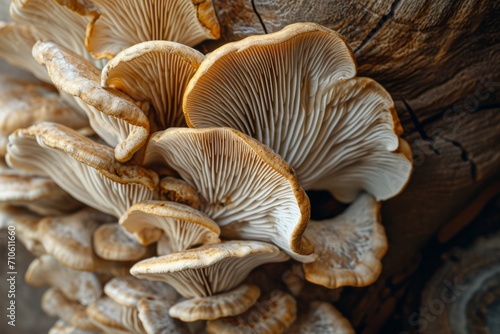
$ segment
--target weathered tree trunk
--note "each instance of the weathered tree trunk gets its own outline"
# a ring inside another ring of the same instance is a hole
[[[344,289],[339,306],[348,316],[361,333],[375,333],[393,311],[396,302],[406,286],[405,279],[415,266],[421,247],[444,225],[455,217],[467,203],[471,201],[500,176],[500,55],[500,2],[492,0],[424,0],[420,1],[410,0],[331,0],[317,1],[295,0],[214,0],[222,26],[223,39],[219,41],[205,43],[202,48],[207,52],[228,41],[237,40],[249,35],[274,32],[291,23],[302,21],[316,22],[340,32],[348,39],[357,59],[360,76],[369,76],[382,83],[392,95],[405,132],[404,136],[411,146],[414,154],[415,168],[411,182],[403,193],[383,205],[383,217],[390,243],[390,249],[384,260],[384,271],[379,281],[366,289]],[[498,192],[498,184],[495,189],[488,192]]]

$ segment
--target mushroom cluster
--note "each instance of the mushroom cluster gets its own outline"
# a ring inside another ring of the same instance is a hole
[[[21,241],[37,256],[26,273],[26,282],[36,286],[49,285],[41,306],[50,315],[60,318],[49,333],[285,333],[354,333],[350,324],[331,303],[308,299],[291,280],[280,281],[263,264],[285,262],[307,281],[327,289],[371,284],[377,279],[388,243],[379,216],[379,202],[399,194],[411,174],[411,156],[389,94],[372,79],[356,77],[356,59],[346,41],[333,31],[313,23],[295,23],[276,33],[250,37],[224,45],[206,56],[192,48],[205,39],[220,38],[220,29],[212,0],[11,0],[12,23],[0,23],[0,58],[33,74],[38,80],[26,81],[0,76],[0,181],[2,185],[0,225],[15,225]],[[311,204],[307,191],[324,190],[349,207],[344,212],[324,221],[311,221]],[[260,270],[270,276],[260,281],[248,276]]]

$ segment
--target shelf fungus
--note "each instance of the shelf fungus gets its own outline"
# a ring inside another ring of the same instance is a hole
[[[120,0],[116,1],[92,0],[98,8],[98,13],[89,24],[85,41],[88,49],[97,58],[106,58],[111,59],[123,50],[133,45],[146,41],[165,40],[177,42],[191,47],[207,39],[217,39],[220,35],[220,29],[211,0]]]
[[[164,163],[172,168],[190,185],[197,189],[205,204],[202,210],[220,226],[222,238],[259,240],[274,243],[294,258],[305,262],[313,260],[312,248],[302,235],[308,223],[310,206],[307,196],[298,183],[293,169],[268,147],[236,130],[225,128],[199,129],[171,128],[152,136],[145,154],[145,164]]]
[[[156,280],[165,282],[175,288],[179,294],[189,299],[171,307],[169,315],[190,321],[212,319],[234,315],[243,312],[255,302],[260,292],[251,286],[238,287],[253,269],[265,263],[283,262],[289,259],[287,255],[271,244],[257,241],[228,241],[217,244],[213,244],[163,256],[147,259],[137,263],[131,268],[132,275],[142,279]]]

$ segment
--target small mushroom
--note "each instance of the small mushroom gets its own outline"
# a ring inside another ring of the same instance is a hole
[[[217,334],[221,333],[230,334],[238,334],[242,333],[251,334],[277,334],[284,333],[296,319],[297,308],[295,299],[291,295],[275,290],[264,298],[251,308],[239,316],[218,319],[207,322],[206,330],[208,334]]]
[[[74,301],[69,299],[59,290],[55,288],[49,288],[43,295],[41,305],[46,314],[50,316],[58,317],[70,325],[80,329],[92,331],[96,331],[97,329],[90,321],[86,312],[86,307]]]
[[[182,179],[198,191],[205,204],[201,210],[220,225],[224,238],[260,240],[274,243],[294,258],[305,262],[314,260],[313,248],[301,237],[309,219],[310,205],[307,196],[299,184],[292,168],[265,145],[235,130],[226,128],[198,129],[172,128],[152,135],[146,153],[146,164],[159,163],[163,162],[178,172]]]
[[[213,320],[225,317],[242,314],[255,304],[260,296],[260,289],[254,285],[243,284],[238,287],[230,291],[212,296],[189,299],[180,302],[169,308],[169,315],[174,318],[177,318],[183,321],[190,322],[200,320]]]
[[[56,287],[62,291],[67,298],[78,302],[83,305],[87,305],[97,300],[101,295],[102,291],[102,287],[99,279],[95,273],[72,270],[60,264],[56,259],[49,255],[45,254],[34,260],[29,266],[25,275],[25,281],[29,284],[38,287],[48,285]]]
[[[92,323],[106,333],[113,334],[123,334],[136,333],[140,334],[145,333],[144,329],[138,315],[138,311],[132,307],[128,307],[118,304],[108,297],[104,297],[87,306],[87,313]]]
[[[184,96],[183,106],[188,126],[198,128],[231,127],[255,138],[270,147],[295,169],[299,182],[305,190],[328,190],[341,202],[351,202],[364,190],[379,200],[385,200],[399,193],[406,184],[412,169],[408,146],[399,136],[402,131],[391,97],[379,84],[368,78],[356,78],[356,66],[353,54],[343,37],[331,30],[312,23],[297,23],[288,26],[278,32],[260,36],[254,36],[222,46],[207,56],[190,82]]]
[[[164,255],[188,249],[195,245],[217,243],[219,242],[220,228],[215,222],[204,214],[188,206],[172,202],[156,201],[146,201],[134,204],[120,220],[120,225],[124,227],[128,232],[134,234],[141,244],[146,245],[159,240],[156,236],[163,236],[163,247],[162,252],[158,255]],[[154,233],[159,230],[163,233]]]
[[[365,286],[374,282],[378,277],[382,268],[380,261],[386,251],[388,246],[383,226],[379,222],[379,205],[371,195],[363,194],[340,215],[326,221],[310,222],[305,234],[315,248],[318,258],[312,263],[303,264],[306,279],[310,282],[324,286],[331,289],[343,286]]]
[[[33,48],[33,56],[41,64],[46,66],[50,77],[55,86],[66,93],[75,97],[77,101],[87,114],[91,126],[96,133],[110,145],[115,147],[115,156],[118,161],[122,162],[130,160],[133,154],[144,145],[149,135],[149,122],[143,111],[126,95],[118,91],[102,88],[100,84],[100,71],[88,61],[74,53],[52,42],[37,42]]]
[[[330,304],[325,302],[312,302],[309,311],[305,314],[300,316],[287,332],[287,333],[292,334],[315,333],[328,334],[356,334],[350,323],[337,309]]]
[[[73,130],[57,124],[45,122],[15,132],[9,137],[10,141],[6,160],[11,167],[21,169],[42,175],[48,175],[63,189],[78,200],[92,207],[105,213],[121,217],[133,203],[154,198],[154,190],[158,183],[158,176],[153,172],[142,167],[130,164],[126,165],[116,162],[111,148],[96,143]]]
[[[149,103],[152,109],[149,113],[149,121],[152,132],[165,129],[169,127],[186,126],[182,108],[182,100],[185,89],[189,81],[196,71],[204,58],[203,54],[187,46],[173,42],[165,41],[149,41],[140,43],[122,51],[107,63],[102,72],[101,83],[103,87],[110,87],[121,91],[140,103]]]
[[[133,45],[146,41],[164,40],[177,42],[189,46],[193,46],[206,39],[219,39],[220,29],[211,0],[196,1],[192,0],[121,0],[112,2],[103,0],[91,0],[99,7],[99,15],[92,20],[87,29],[86,44],[88,48],[96,58],[106,58],[111,59],[121,51]]]
[[[137,242],[133,236],[127,232],[119,225],[115,223],[108,223],[100,226],[95,230],[93,235],[94,245],[94,250],[98,256],[104,259],[114,261],[136,261],[147,257],[151,255],[150,250]]]
[[[147,334],[192,334],[186,323],[170,317],[168,313],[169,309],[173,302],[159,299],[142,298],[137,304],[137,308],[139,313],[139,317]]]

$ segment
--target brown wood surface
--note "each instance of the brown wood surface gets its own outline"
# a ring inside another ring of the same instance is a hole
[[[362,289],[345,289],[338,305],[349,317],[360,333],[376,333],[394,309],[397,301],[406,287],[406,279],[416,266],[421,248],[447,221],[461,219],[454,216],[493,181],[499,178],[500,162],[500,28],[500,2],[492,0],[419,0],[393,0],[329,0],[317,1],[295,0],[214,0],[222,26],[223,39],[202,44],[202,49],[207,52],[228,41],[237,40],[249,35],[274,32],[291,23],[303,21],[316,22],[338,31],[346,37],[354,51],[358,62],[359,75],[372,77],[384,85],[392,95],[405,132],[404,137],[411,145],[415,161],[415,170],[411,181],[403,193],[383,204],[383,220],[390,243],[390,249],[384,260],[384,270],[380,279],[372,286]]]

